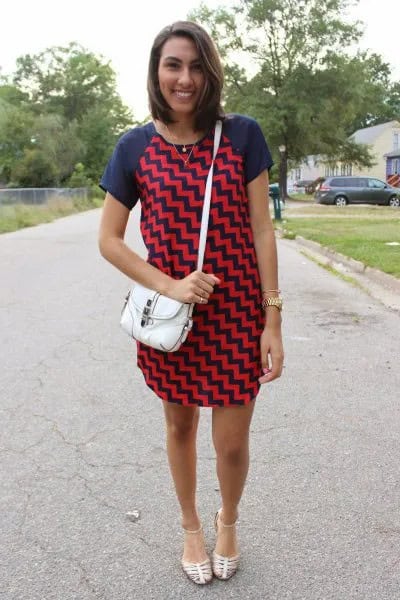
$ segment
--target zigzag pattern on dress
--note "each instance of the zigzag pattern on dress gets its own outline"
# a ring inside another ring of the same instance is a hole
[[[247,404],[255,398],[259,389],[260,361],[259,340],[263,325],[259,276],[250,223],[247,197],[243,180],[243,157],[234,151],[228,138],[223,136],[215,165],[209,227],[203,270],[217,275],[221,280],[207,305],[196,305],[193,328],[186,343],[176,353],[164,353],[138,343],[138,363],[150,388],[162,399],[184,405],[203,406],[227,406]],[[148,261],[174,278],[185,277],[196,268],[200,226],[206,177],[210,166],[213,142],[211,135],[194,149],[189,163],[186,168],[176,149],[156,135],[141,158],[136,176],[142,204],[141,232],[149,254]]]

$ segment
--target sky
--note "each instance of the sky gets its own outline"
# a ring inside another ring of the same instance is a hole
[[[189,11],[200,4],[200,0],[112,0],[106,3],[90,0],[33,0],[5,0],[2,9],[2,25],[0,39],[0,67],[3,74],[10,74],[14,71],[16,58],[25,54],[35,54],[51,46],[63,46],[74,40],[90,51],[103,56],[106,61],[110,61],[117,76],[117,89],[123,100],[132,110],[136,119],[144,119],[147,115],[146,77],[148,57],[154,36],[166,25],[186,18]],[[369,49],[381,55],[391,65],[393,78],[400,80],[400,53],[396,45],[396,39],[400,44],[397,13],[399,0],[360,0],[355,8],[350,11],[349,18],[363,21],[365,30],[363,38],[359,45],[363,49]],[[207,0],[207,4],[212,7],[229,4],[229,0]]]

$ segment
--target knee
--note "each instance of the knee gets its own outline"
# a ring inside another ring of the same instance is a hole
[[[194,417],[195,418],[177,419],[167,420],[167,429],[169,436],[173,437],[177,441],[184,441],[190,438],[196,434],[198,418]]]
[[[248,458],[248,445],[247,441],[243,442],[228,441],[227,443],[222,444],[216,448],[217,457],[221,460],[232,465],[237,465],[241,463]]]

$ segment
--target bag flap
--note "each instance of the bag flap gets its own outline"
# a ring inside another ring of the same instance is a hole
[[[130,298],[135,308],[141,313],[146,309],[149,308],[149,316],[159,319],[171,319],[181,310],[182,306],[190,306],[162,295],[155,291],[147,288],[138,284],[136,284],[131,291]]]

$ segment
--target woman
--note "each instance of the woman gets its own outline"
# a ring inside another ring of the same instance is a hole
[[[187,340],[176,353],[163,353],[138,342],[138,363],[147,384],[163,401],[166,422],[168,459],[182,513],[182,523],[184,531],[183,568],[191,580],[200,585],[209,582],[213,573],[220,579],[229,579],[237,570],[239,555],[235,524],[249,463],[249,428],[259,386],[281,376],[283,357],[275,236],[268,209],[268,173],[272,160],[260,129],[254,120],[240,115],[224,116],[220,103],[223,83],[222,66],[213,42],[201,27],[191,22],[178,22],[162,30],[155,40],[151,52],[148,77],[148,94],[153,121],[122,136],[100,182],[106,193],[99,240],[101,254],[134,281],[181,302],[196,303],[193,327]],[[206,552],[202,528],[196,504],[196,436],[200,406],[213,408],[212,433],[216,454],[222,504],[215,517],[216,543],[211,562]],[[196,271],[198,242],[206,177],[211,163],[215,122],[223,120],[222,138],[215,162],[210,217],[203,271]],[[140,197],[142,207],[141,230],[149,258],[145,262],[124,243],[124,235],[130,211]]]

